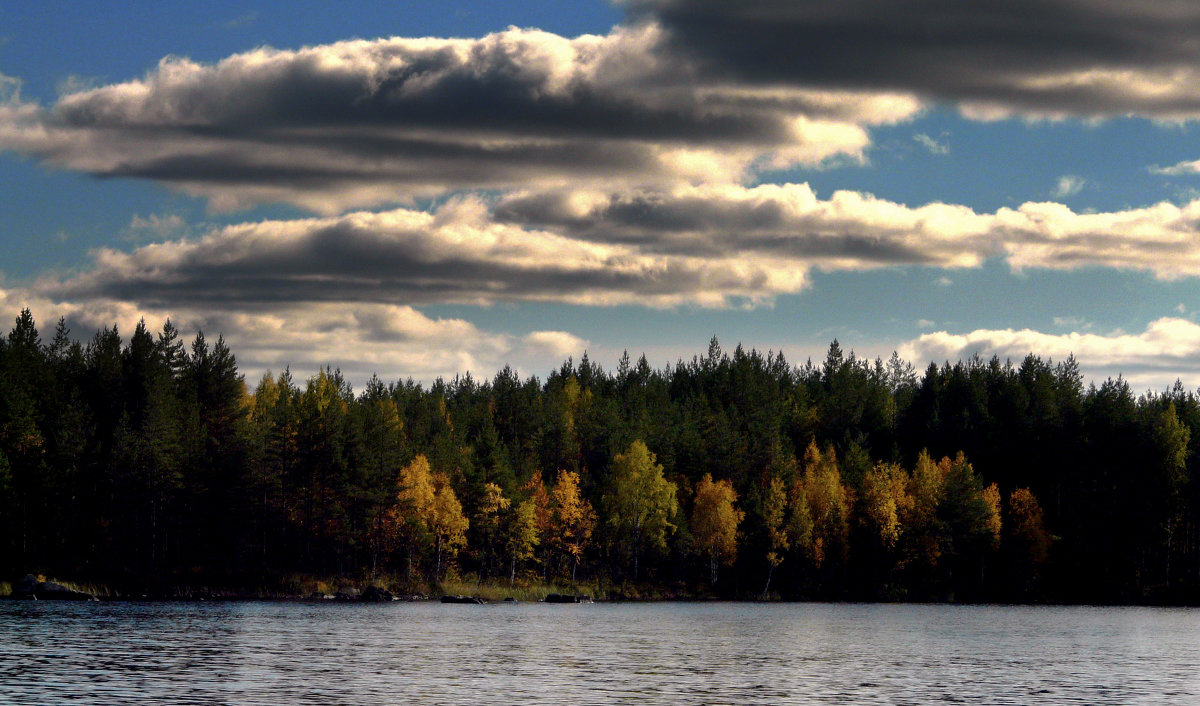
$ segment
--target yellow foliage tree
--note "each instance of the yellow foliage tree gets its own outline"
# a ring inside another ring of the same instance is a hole
[[[785,554],[792,544],[785,523],[788,506],[788,498],[784,481],[777,477],[772,477],[767,486],[763,503],[763,520],[767,538],[767,550],[768,573],[762,596],[764,600],[767,596],[774,570],[782,563]]]
[[[435,489],[433,508],[430,526],[434,536],[436,561],[434,579],[440,579],[442,566],[442,556],[454,557],[462,547],[466,546],[466,533],[469,527],[469,522],[456,495],[451,487],[447,475],[438,473],[435,477],[434,482]]]
[[[744,518],[744,512],[734,506],[738,496],[729,480],[713,481],[711,475],[706,473],[697,485],[691,523],[693,541],[697,549],[708,557],[711,583],[716,584],[719,564],[731,565],[736,557],[737,549],[738,526]]]
[[[901,517],[907,512],[912,500],[908,493],[909,478],[907,473],[897,464],[881,462],[865,474],[863,478],[859,510],[861,516],[885,549],[889,551],[895,547],[902,531]]]
[[[789,494],[789,502],[791,509],[787,519],[786,532],[793,550],[807,556],[812,556],[814,536],[814,527],[813,518],[808,498],[808,492],[802,475],[794,483]]]
[[[546,488],[540,471],[535,470],[528,481],[522,486],[522,490],[526,492],[530,500],[534,503],[535,519],[535,525],[538,535],[543,538],[551,537],[551,524],[550,495]],[[547,580],[550,562],[550,542],[544,540],[541,545],[544,549],[544,554],[541,561],[542,567],[543,580]]]
[[[573,581],[576,570],[591,539],[596,523],[596,515],[590,503],[581,496],[579,488],[580,475],[572,471],[560,470],[554,487],[550,494],[550,537],[552,545],[571,567],[571,576]]]
[[[1045,563],[1048,559],[1052,539],[1044,526],[1043,512],[1034,494],[1028,488],[1018,488],[1011,492],[1009,498],[1009,516],[1012,524],[1011,535],[1021,546],[1028,561],[1035,565]]]
[[[938,508],[942,500],[944,481],[944,473],[949,466],[949,459],[943,459],[943,468],[933,461],[927,451],[923,450],[919,456],[909,480],[908,495],[910,500],[901,514],[901,520],[908,538],[905,542],[908,558],[922,566],[935,567],[941,554],[940,527],[938,516]]]
[[[808,547],[809,557],[818,568],[832,554],[844,560],[848,545],[850,500],[847,490],[842,483],[834,452],[830,447],[823,455],[812,441],[805,453],[805,471],[802,481],[812,525],[812,539]]]
[[[1001,496],[997,484],[992,483],[982,491],[982,500],[985,507],[985,528],[993,549],[998,548],[1001,540],[1002,523],[1001,514]]]
[[[393,546],[407,551],[406,573],[411,577],[414,552],[428,543],[432,533],[435,501],[435,489],[428,459],[423,455],[418,455],[414,460],[401,469],[397,483],[396,501],[387,515],[390,542]]]
[[[540,540],[537,515],[538,510],[535,500],[531,498],[525,500],[513,507],[507,517],[505,537],[505,545],[510,561],[510,583],[514,582],[517,565],[532,558]]]

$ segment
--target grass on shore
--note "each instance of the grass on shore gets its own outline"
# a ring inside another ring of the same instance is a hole
[[[416,577],[407,578],[401,574],[381,574],[371,577],[323,576],[295,573],[255,579],[243,576],[241,581],[233,580],[162,582],[156,580],[145,586],[128,580],[117,586],[103,583],[65,580],[40,574],[35,575],[39,581],[50,580],[72,589],[106,599],[137,598],[144,593],[153,598],[195,599],[200,597],[242,599],[282,600],[326,596],[365,590],[370,586],[382,588],[402,597],[435,599],[443,595],[464,595],[497,602],[509,599],[525,602],[543,601],[548,594],[582,595],[601,601],[614,595],[628,599],[651,599],[667,597],[626,585],[605,588],[599,581],[542,580],[539,575],[528,573],[511,582],[505,577],[495,577],[481,581],[477,575],[470,573],[461,575],[452,570],[439,583]],[[11,581],[0,581],[0,597],[11,596],[14,585]]]
[[[583,595],[594,598],[602,597],[597,585],[585,582],[574,583],[552,581],[547,583],[522,579],[512,582],[505,580],[491,580],[484,582],[470,576],[466,577],[451,576],[443,580],[439,585],[441,593],[445,595],[463,595],[476,597],[491,601],[501,601],[511,598],[517,601],[535,602],[543,600],[549,594],[553,593],[575,595]]]

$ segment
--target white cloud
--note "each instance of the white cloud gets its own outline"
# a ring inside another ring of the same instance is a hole
[[[210,343],[222,334],[239,361],[239,368],[251,383],[269,369],[277,373],[288,365],[300,380],[327,365],[338,366],[352,383],[361,385],[375,372],[384,380],[411,378],[427,383],[438,377],[448,378],[467,372],[487,377],[509,363],[527,375],[556,367],[566,356],[581,353],[588,343],[564,331],[541,331],[522,336],[483,330],[463,319],[430,317],[406,305],[346,302],[217,309],[201,306],[177,305],[168,310],[145,307],[124,300],[98,299],[81,302],[53,301],[26,289],[0,289],[0,307],[9,312],[29,306],[43,330],[61,317],[65,317],[74,334],[86,338],[97,329],[114,325],[126,337],[143,317],[152,330],[159,328],[167,317],[188,337],[202,329]]]
[[[240,30],[251,26],[258,20],[259,16],[258,11],[249,11],[225,21],[221,26],[227,30]]]
[[[912,138],[917,142],[924,147],[931,153],[937,155],[946,155],[950,153],[950,148],[948,144],[938,141],[926,134],[922,133],[918,133]]]
[[[183,236],[190,232],[190,227],[179,214],[153,214],[143,217],[135,213],[126,229],[126,236],[133,240],[150,238],[161,240]]]
[[[1087,183],[1086,179],[1075,175],[1064,175],[1059,178],[1051,194],[1055,198],[1060,199],[1075,195],[1081,192]]]
[[[56,91],[59,95],[63,95],[91,90],[97,87],[100,83],[100,78],[91,76],[84,76],[76,74],[71,74],[62,79],[57,82],[55,87]]]
[[[22,83],[20,79],[0,73],[0,109],[6,103],[17,106],[20,102],[20,94]]]
[[[585,352],[588,346],[588,341],[565,331],[536,331],[524,336],[523,343],[529,352],[547,354],[562,359],[572,356],[578,358]]]
[[[1061,316],[1056,316],[1052,319],[1055,326],[1062,327],[1078,327],[1085,326],[1085,318],[1074,316],[1067,317]]]
[[[1168,167],[1164,167],[1152,166],[1148,168],[1151,173],[1172,176],[1176,176],[1191,175],[1200,173],[1200,160],[1195,161],[1184,161]]]
[[[1134,334],[1116,331],[1106,335],[1076,332],[1052,334],[1029,329],[982,329],[960,334],[941,331],[924,334],[901,345],[898,349],[901,356],[915,363],[954,361],[978,355],[986,359],[994,355],[1017,363],[1030,353],[1059,362],[1073,353],[1089,375],[1099,378],[1121,375],[1139,387],[1161,389],[1171,384],[1178,377],[1191,386],[1200,385],[1200,324],[1176,317],[1163,317],[1149,323],[1144,331]]]

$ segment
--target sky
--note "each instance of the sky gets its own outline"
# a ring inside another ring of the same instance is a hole
[[[851,0],[486,2],[453,0],[437,3],[159,3],[10,3],[0,14],[0,303],[10,316],[29,306],[46,336],[61,315],[81,341],[111,324],[127,335],[140,318],[157,330],[168,316],[184,334],[224,335],[248,380],[288,365],[300,379],[329,364],[360,386],[367,378],[431,380],[467,372],[487,378],[504,365],[538,377],[583,354],[611,369],[625,349],[659,367],[705,352],[710,338],[818,361],[834,338],[863,358],[899,354],[917,366],[978,355],[1019,361],[1030,352],[1059,361],[1073,353],[1093,382],[1121,375],[1138,391],[1200,384],[1200,6],[1189,0]]]

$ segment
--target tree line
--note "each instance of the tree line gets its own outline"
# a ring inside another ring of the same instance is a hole
[[[833,341],[823,361],[792,365],[781,354],[736,348],[728,354],[714,338],[705,354],[658,370],[627,355],[609,372],[587,358],[567,361],[543,379],[520,377],[507,366],[488,381],[465,375],[429,384],[372,379],[357,393],[334,368],[297,382],[287,369],[247,385],[227,344],[196,335],[187,346],[169,320],[154,334],[141,322],[125,341],[114,327],[99,330],[86,342],[75,341],[63,321],[44,339],[27,309],[0,343],[0,577],[35,571],[109,581],[254,581],[286,575],[387,577],[398,582],[436,582],[450,572],[487,581],[558,579],[598,581],[621,590],[671,595],[894,600],[1049,600],[1103,602],[1193,602],[1200,593],[1200,484],[1190,481],[1200,462],[1200,396],[1181,387],[1135,395],[1121,378],[1085,387],[1075,358],[1055,362],[1031,354],[1017,364],[976,357],[917,370],[894,354],[889,360],[859,358]]]

